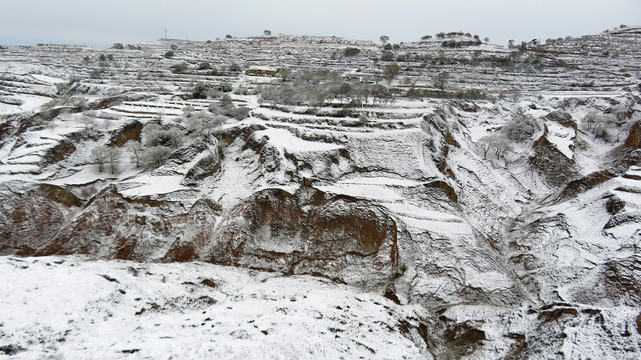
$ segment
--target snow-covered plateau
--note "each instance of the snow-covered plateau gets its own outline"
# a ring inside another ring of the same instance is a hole
[[[582,37],[532,42],[508,49],[483,42],[469,34],[451,33],[413,43],[377,45],[371,42],[328,37],[278,35],[200,42],[165,39],[102,50],[60,45],[0,46],[0,295],[0,357],[23,359],[199,359],[203,358],[336,359],[639,359],[641,353],[641,27],[630,26]]]

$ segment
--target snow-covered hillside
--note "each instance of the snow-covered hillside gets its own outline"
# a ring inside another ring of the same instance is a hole
[[[268,36],[207,42],[164,40],[103,50],[58,46],[0,48],[0,249],[9,286],[0,298],[7,307],[0,322],[0,350],[27,358],[50,351],[63,357],[201,357],[211,350],[215,356],[243,358],[268,353],[277,358],[403,358],[637,358],[641,352],[641,253],[641,92],[641,28],[630,27],[601,34],[505,49],[459,33],[385,48],[369,42],[330,37]],[[43,313],[68,303],[68,315],[45,317]],[[56,299],[49,304],[22,302],[32,296]],[[60,284],[80,289],[74,301]]]

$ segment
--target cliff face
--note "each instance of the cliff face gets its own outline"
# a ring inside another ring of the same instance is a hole
[[[624,66],[638,58],[638,49],[603,61],[609,72],[597,73],[597,87],[588,90],[572,85],[592,73],[576,68],[575,81],[558,75],[569,57],[589,67],[595,60],[591,55],[557,51],[557,45],[532,50],[530,55],[546,53],[542,68],[532,72],[525,58],[507,75],[515,86],[530,79],[534,94],[508,99],[497,91],[491,100],[449,100],[398,96],[408,87],[399,81],[387,84],[396,102],[379,92],[347,102],[347,86],[319,105],[308,99],[296,105],[272,100],[262,87],[302,86],[299,82],[231,73],[222,80],[192,69],[194,78],[221,85],[230,80],[239,90],[230,97],[225,119],[213,117],[225,101],[188,99],[190,92],[171,94],[157,85],[171,86],[182,78],[169,72],[105,76],[103,89],[94,81],[67,84],[76,91],[74,106],[35,114],[23,113],[3,116],[0,174],[0,251],[3,255],[54,256],[81,254],[105,260],[128,260],[142,263],[203,262],[285,275],[310,275],[386,297],[399,305],[420,306],[423,315],[394,324],[428,358],[481,358],[584,357],[625,352],[623,358],[639,356],[638,306],[641,300],[640,239],[641,180],[638,119],[641,112],[638,89],[611,85],[630,72]],[[364,56],[332,62],[334,71],[365,79],[347,85],[360,88],[381,67],[366,57],[379,51],[371,44],[335,39],[321,43],[292,37],[284,48],[327,51],[327,47],[360,46]],[[489,88],[501,87],[486,74],[497,69],[482,61],[471,68],[451,49],[452,88],[463,91],[473,75]],[[171,45],[162,43],[147,44],[141,52],[120,54],[142,69],[159,47]],[[52,91],[49,77],[15,73],[8,83],[30,79],[32,89]],[[403,73],[422,87],[431,88],[419,64],[408,60]],[[228,42],[221,53],[260,51],[256,42]],[[433,44],[413,44],[406,49],[426,55],[442,50]],[[204,44],[182,43],[185,58],[202,54]],[[485,45],[488,56],[527,56]],[[619,40],[622,51],[639,38],[626,32]],[[239,122],[231,110],[243,107],[251,112]],[[75,59],[72,49],[63,49],[60,61]],[[16,49],[1,56],[19,58],[25,55]],[[262,95],[249,95],[245,88],[262,89]],[[135,90],[146,80],[151,88],[144,92]],[[100,145],[112,150],[99,160]],[[43,72],[56,76],[55,68],[43,66]],[[257,65],[272,66],[273,58]]]

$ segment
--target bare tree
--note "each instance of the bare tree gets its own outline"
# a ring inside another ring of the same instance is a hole
[[[136,163],[136,168],[140,167],[140,162],[142,154],[142,146],[140,142],[138,141],[130,141],[132,142],[128,142],[127,148],[131,152]]]
[[[91,150],[91,156],[95,162],[99,165],[99,172],[103,172],[103,165],[106,161],[108,156],[108,147],[107,147],[103,145],[98,145]]]
[[[385,35],[383,35],[379,38],[380,40],[383,44],[384,46],[389,40],[389,36]]]
[[[108,147],[106,151],[106,157],[110,164],[110,166],[111,174],[115,174],[115,163],[119,156],[119,153],[117,148],[112,147]]]
[[[483,151],[484,155],[484,159],[487,159],[487,154],[493,151],[497,158],[503,157],[505,153],[513,150],[513,146],[507,138],[501,134],[494,133],[486,136],[479,139],[478,143]]]

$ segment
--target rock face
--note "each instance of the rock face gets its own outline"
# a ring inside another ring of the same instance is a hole
[[[311,188],[301,188],[297,193],[290,194],[282,190],[265,190],[258,192],[231,212],[219,225],[220,230],[216,235],[209,250],[212,262],[294,274],[307,274],[322,275],[341,282],[370,289],[382,289],[389,285],[398,270],[397,227],[395,221],[389,217],[382,208],[370,202],[352,197],[331,195]]]
[[[57,186],[45,184],[27,185],[15,182],[0,184],[0,222],[4,225],[0,226],[0,253],[7,254],[17,254],[27,256],[32,255],[39,248],[48,244],[51,238],[79,208],[82,204],[81,200],[72,193],[65,189]]]
[[[102,191],[89,201],[87,205],[63,228],[52,236],[48,242],[36,250],[35,255],[46,255],[87,254],[107,258],[147,261],[152,260],[185,261],[197,259],[195,249],[203,247],[215,227],[217,216],[216,206],[205,200],[199,200],[187,209],[182,204],[170,201],[156,200],[149,197],[128,198],[119,193],[115,187],[111,186]]]

